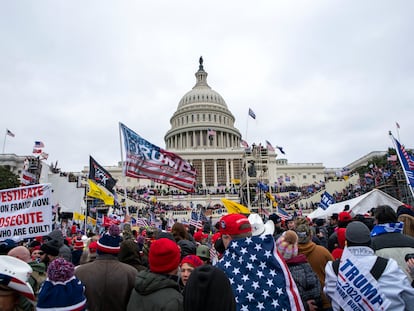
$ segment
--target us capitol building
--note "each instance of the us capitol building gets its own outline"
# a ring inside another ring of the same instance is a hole
[[[211,88],[206,80],[208,75],[204,68],[202,56],[200,56],[198,70],[195,74],[195,85],[179,101],[177,109],[170,119],[171,127],[165,135],[165,149],[178,154],[192,164],[198,172],[196,193],[190,195],[177,190],[170,195],[156,198],[169,204],[179,204],[188,205],[190,201],[202,204],[215,204],[220,203],[220,198],[224,197],[239,201],[239,189],[241,189],[241,201],[246,204],[247,193],[254,192],[258,182],[270,185],[296,186],[300,187],[322,182],[335,176],[342,168],[326,169],[322,163],[288,163],[286,158],[279,158],[275,150],[264,145],[259,142],[251,144],[248,148],[242,147],[242,136],[239,130],[234,126],[235,118],[222,96]],[[117,185],[118,189],[152,187],[150,188],[176,190],[175,188],[155,183],[151,180],[122,177],[122,165],[108,166],[100,162],[118,181]],[[8,165],[14,173],[21,175],[26,156],[18,156],[14,154],[1,154],[0,159],[0,165]],[[74,172],[69,174],[87,176],[89,167],[85,166],[82,172]],[[77,210],[77,206],[65,206],[67,210]],[[354,162],[359,164],[366,159],[360,159]],[[53,174],[54,169],[50,168],[49,176]],[[50,176],[43,179],[46,183]],[[350,163],[349,168],[355,168]],[[60,188],[65,188],[63,184]]]
[[[275,151],[261,145],[260,142],[253,144],[248,148],[242,147],[242,136],[239,130],[234,126],[235,118],[222,96],[210,87],[207,81],[208,73],[204,70],[203,58],[200,57],[198,70],[195,74],[195,85],[179,101],[177,109],[170,119],[171,127],[164,136],[165,144],[165,149],[178,154],[191,163],[197,169],[197,191],[190,199],[195,200],[194,196],[198,194],[203,195],[207,194],[224,193],[232,199],[238,199],[239,186],[246,197],[247,187],[253,191],[259,181],[269,185],[281,184],[286,185],[304,186],[325,181],[326,177],[332,176],[341,168],[328,170],[320,163],[288,164],[287,159],[277,159],[278,155]],[[164,185],[157,185],[148,180],[137,180],[130,178],[124,178],[125,185],[122,184],[122,170],[120,165],[105,167],[118,181],[117,185],[121,187],[146,186],[169,188]],[[221,192],[225,189],[237,189],[231,196],[232,191]],[[216,199],[210,198],[219,203],[220,195]],[[168,202],[173,203],[174,198],[169,198]],[[86,173],[88,168],[84,167]]]

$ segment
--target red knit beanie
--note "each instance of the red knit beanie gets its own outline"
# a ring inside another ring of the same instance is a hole
[[[185,263],[186,263],[194,267],[195,268],[199,267],[199,266],[203,265],[203,262],[198,256],[194,255],[188,255],[184,257],[181,262],[180,265],[181,266]]]
[[[180,262],[181,254],[180,250],[177,244],[173,241],[169,239],[165,238],[161,238],[152,242],[149,252],[149,261],[150,271],[157,273],[165,274],[170,272],[177,268],[178,268]]]

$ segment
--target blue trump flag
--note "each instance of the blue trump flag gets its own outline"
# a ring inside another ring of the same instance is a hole
[[[320,204],[319,202],[319,207],[320,207],[324,210],[326,210],[331,204],[335,203],[335,200],[332,195],[325,191],[322,195],[321,200]]]
[[[401,145],[399,141],[393,137],[391,133],[390,134],[390,135],[396,147],[397,152],[400,162],[405,174],[407,180],[408,186],[409,184],[412,193],[413,193],[414,185],[414,157],[408,153],[403,145]]]

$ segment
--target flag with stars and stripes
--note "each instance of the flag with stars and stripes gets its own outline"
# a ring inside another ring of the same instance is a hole
[[[244,311],[255,310],[259,311],[270,310],[279,310],[283,311],[304,310],[298,290],[289,270],[284,261],[277,252],[272,234],[263,236],[255,236],[239,239],[232,240],[229,246],[225,252],[222,259],[218,262],[217,266],[224,271],[229,278],[236,300],[237,306],[237,310]]]

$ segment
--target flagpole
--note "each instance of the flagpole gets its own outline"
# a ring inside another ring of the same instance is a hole
[[[401,142],[400,138],[399,129],[400,127],[398,122],[396,122],[396,129],[397,133],[398,141]]]
[[[402,169],[406,178],[406,181],[409,188],[411,192],[413,199],[414,197],[414,192],[413,188],[410,183],[410,181],[405,168],[399,152],[398,147],[395,141],[395,139],[390,130],[389,134],[392,139],[394,147],[395,147],[397,155],[398,155],[399,160],[402,167]],[[401,144],[401,143],[400,139],[398,142]]]
[[[251,205],[250,198],[250,190],[249,183],[248,166],[247,155],[246,148],[244,152],[245,154],[245,170],[246,178],[247,202],[248,206],[247,206],[250,210],[250,203]],[[249,115],[248,113],[246,120],[246,134],[245,141],[247,142],[248,140],[247,135],[248,131],[248,127]]]
[[[4,155],[5,151],[5,147],[7,135],[7,131],[6,131],[4,139],[2,152]]]
[[[121,159],[122,171],[122,180],[124,187],[124,200],[126,211],[126,215],[129,215],[129,210],[127,204],[127,191],[125,175],[124,162],[124,158],[122,144],[121,124],[119,121],[119,130],[120,148]]]

